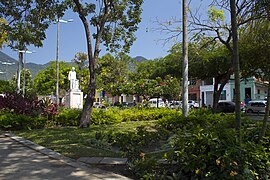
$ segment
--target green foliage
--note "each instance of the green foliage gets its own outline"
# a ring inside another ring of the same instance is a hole
[[[234,116],[221,114],[204,114],[195,112],[186,118],[182,118],[176,116],[160,120],[159,124],[170,131],[174,131],[176,135],[172,139],[171,144],[173,148],[170,153],[165,153],[164,157],[170,161],[172,167],[164,170],[168,174],[174,174],[177,178],[184,179],[250,179],[263,178],[270,172],[269,151],[269,147],[258,144],[255,138],[259,133],[256,131],[252,133],[247,125],[242,127],[244,132],[242,143],[240,144],[237,139],[237,133],[234,128],[235,124],[234,120]],[[243,120],[245,124],[250,124],[248,120]]]
[[[220,21],[224,21],[225,17],[224,14],[224,10],[219,10],[217,9],[213,6],[211,6],[208,10],[208,18],[213,22]]]
[[[269,31],[270,27],[270,22],[265,21],[261,21],[257,23],[256,22],[256,27],[250,27],[242,30],[241,33],[239,45],[240,53],[240,58],[243,60],[241,66],[243,76],[246,77],[254,76],[266,79],[266,80],[270,79],[267,77],[270,75],[270,71],[269,58],[270,54],[268,50],[269,48],[270,35]]]
[[[24,45],[28,45],[32,44],[39,47],[42,46],[42,41],[46,38],[45,31],[48,27],[50,23],[56,19],[57,17],[61,17],[63,14],[64,7],[60,4],[58,0],[49,0],[45,2],[36,0],[18,1],[12,1],[1,1],[0,6],[0,17],[5,19],[8,23],[0,23],[1,28],[0,29],[6,33],[9,43],[9,45],[13,47],[23,43]],[[19,49],[24,49],[24,47],[16,47]]]
[[[93,111],[92,116],[91,123],[94,124],[98,125],[103,124],[113,124],[120,123],[122,120],[119,114],[119,110],[115,108],[111,108],[105,111],[104,109],[95,109],[97,110]]]
[[[128,66],[131,61],[131,57],[127,56],[126,54],[120,53],[118,56],[114,57],[110,54],[107,54],[102,57],[98,60],[97,79],[98,89],[103,90],[109,92],[114,96],[117,95],[122,95],[120,94],[125,93],[129,94],[129,91],[126,86],[128,79]]]
[[[127,157],[129,162],[133,162],[142,159],[144,159],[145,154],[144,151],[145,148],[157,143],[160,139],[162,139],[168,135],[169,133],[168,131],[164,131],[157,129],[154,128],[150,126],[139,126],[131,132],[113,132],[109,135],[108,139],[110,144],[111,142],[113,146],[115,146],[119,147],[122,152],[124,152],[124,156]]]
[[[179,114],[179,112],[178,111],[164,108],[156,109],[158,108],[146,109],[142,108],[142,109],[133,108],[131,109],[125,109],[121,111],[120,112],[120,116],[122,117],[122,121],[126,122],[127,121],[148,121],[161,119],[171,115],[172,114]]]
[[[39,95],[48,95],[54,92],[55,92],[55,90],[56,78],[52,78],[52,77],[56,77],[56,69],[55,62],[51,62],[50,66],[49,66],[44,70],[39,71],[34,80],[34,86]],[[68,74],[71,69],[71,67],[65,62],[59,62],[59,88],[66,91],[69,89],[69,85]],[[63,96],[65,94],[60,94],[60,96]]]
[[[22,90],[25,84],[25,96],[32,96],[35,91],[33,88],[33,84],[32,77],[31,73],[29,69],[22,69],[20,73],[20,78],[21,82],[20,85],[20,89]],[[12,79],[11,83],[13,87],[16,87],[17,80],[17,76],[15,74]],[[24,78],[24,73],[25,75],[25,79]],[[24,83],[24,79],[25,81]],[[25,70],[25,73],[24,72]]]
[[[7,33],[6,31],[5,31],[1,28],[0,32],[0,50],[4,44],[7,44],[7,38],[8,40],[7,36],[8,38]],[[7,23],[4,18],[0,18],[0,27],[1,27],[3,26],[7,24]]]
[[[32,129],[45,128],[43,127],[45,126],[47,119],[43,117],[36,118],[38,117],[33,117],[20,114],[12,113],[4,111],[1,111],[0,114],[0,129],[9,130],[28,130]]]
[[[0,80],[0,92],[1,94],[8,93],[15,93],[15,89],[17,88],[13,88],[15,87],[8,81]]]
[[[57,115],[56,116],[54,120],[56,123],[57,124],[58,124],[62,126],[79,126],[82,111],[77,109],[66,109],[62,111]]]

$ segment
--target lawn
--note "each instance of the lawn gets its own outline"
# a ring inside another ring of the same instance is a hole
[[[89,128],[82,129],[75,127],[66,127],[52,128],[33,130],[21,131],[17,131],[16,134],[17,135],[53,150],[62,154],[69,157],[76,159],[82,157],[98,157],[102,156],[109,157],[121,157],[124,155],[116,148],[111,147],[109,143],[105,142],[107,141],[106,137],[113,132],[119,132],[123,133],[132,132],[138,127],[143,126],[153,126],[155,121],[136,121],[134,122],[123,122],[116,125],[93,125]]]
[[[242,118],[241,138],[240,142],[238,137],[239,133],[235,128],[235,118],[233,114],[213,114],[206,110],[192,111],[185,119],[179,112],[168,110],[143,110],[143,114],[139,108],[137,111],[119,110],[98,111],[95,115],[93,119],[97,125],[92,124],[90,128],[81,129],[76,126],[56,126],[49,128],[14,131],[15,134],[29,140],[72,158],[77,159],[81,157],[127,157],[129,162],[124,168],[130,172],[131,177],[149,179],[172,179],[175,177],[181,179],[215,179],[262,179],[270,174],[270,143],[269,139],[270,135],[270,130],[268,126],[265,138],[261,140],[258,139],[262,123],[257,121],[252,121],[244,117]],[[118,173],[123,172],[123,167],[99,167]],[[57,122],[73,122],[73,116],[65,116],[70,118],[66,121],[61,117]],[[166,164],[159,164],[161,158]]]

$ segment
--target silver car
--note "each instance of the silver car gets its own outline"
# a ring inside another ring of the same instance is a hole
[[[199,103],[196,101],[192,100],[188,100],[188,104],[190,109],[197,108],[199,108]]]
[[[255,112],[259,113],[262,112],[260,113],[265,113],[265,110],[267,101],[263,100],[255,100],[253,101],[249,101],[247,105],[246,106],[246,111],[247,113],[251,113]]]

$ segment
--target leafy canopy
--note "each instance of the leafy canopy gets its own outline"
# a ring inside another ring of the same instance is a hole
[[[0,17],[5,19],[7,23],[1,23],[0,28],[3,32],[7,33],[10,47],[16,47],[18,43],[27,45],[32,44],[39,47],[42,46],[42,40],[46,39],[45,30],[48,28],[49,24],[57,18],[62,16],[65,8],[61,5],[60,0],[48,0],[44,1],[38,0],[25,0],[23,1],[5,0],[0,2]]]

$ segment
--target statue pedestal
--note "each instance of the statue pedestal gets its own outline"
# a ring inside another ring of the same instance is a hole
[[[66,98],[66,106],[69,108],[78,109],[82,109],[83,107],[83,92],[80,91],[82,90],[76,89],[72,89],[70,90],[69,90],[67,95]]]

